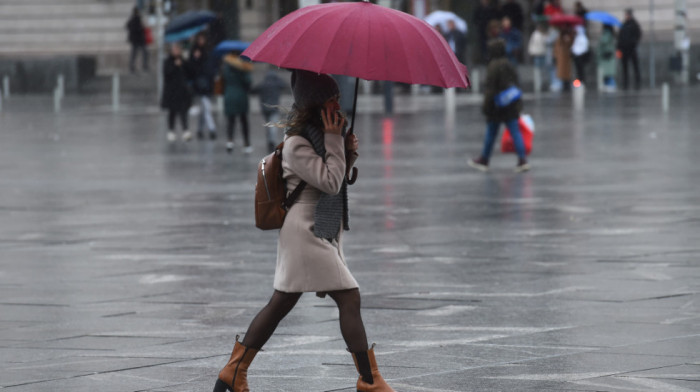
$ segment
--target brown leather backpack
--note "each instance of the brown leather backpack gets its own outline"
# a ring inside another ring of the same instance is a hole
[[[303,180],[288,197],[287,194],[285,181],[283,177],[282,158],[283,142],[276,147],[275,151],[264,157],[260,162],[258,166],[258,174],[255,189],[255,217],[256,227],[263,230],[272,230],[281,228],[288,210],[298,198],[306,185]]]

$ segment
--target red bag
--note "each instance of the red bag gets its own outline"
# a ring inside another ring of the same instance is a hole
[[[525,146],[526,154],[530,154],[532,147],[532,142],[535,128],[534,123],[530,115],[525,114],[520,116],[518,123],[519,127]],[[508,129],[506,128],[502,136],[501,145],[501,151],[504,153],[516,152],[514,144]]]
[[[144,27],[144,33],[146,45],[151,45],[149,44],[153,43],[153,37],[152,30],[148,27]]]

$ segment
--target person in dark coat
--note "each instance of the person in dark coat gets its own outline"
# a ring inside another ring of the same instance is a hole
[[[230,154],[234,148],[234,140],[235,120],[240,117],[245,146],[244,152],[248,154],[252,152],[252,148],[249,137],[249,125],[248,121],[249,103],[249,99],[248,94],[251,88],[252,81],[250,73],[253,69],[253,65],[249,62],[245,61],[240,58],[240,52],[234,51],[224,57],[223,74],[225,89],[224,95],[225,111],[227,118],[227,125],[228,141],[226,147]]]
[[[280,112],[278,108],[280,101],[280,97],[281,93],[289,88],[286,82],[280,78],[273,69],[269,69],[265,75],[263,81],[252,88],[251,93],[259,94],[261,110],[265,120],[267,131],[267,141],[269,153],[274,151],[278,143],[277,131],[277,127],[271,125],[280,122]]]
[[[465,63],[466,34],[458,29],[454,20],[449,20],[447,23],[447,27],[448,31],[444,35],[444,37],[455,54],[455,55],[460,62]]]
[[[637,48],[642,36],[642,32],[640,26],[634,17],[632,9],[625,10],[625,20],[619,32],[617,46],[622,55],[623,81],[623,88],[628,89],[628,65],[631,60],[635,75],[635,88],[639,88],[641,84],[641,80],[639,68],[639,62],[637,52]]]
[[[214,78],[214,66],[212,62],[211,50],[207,43],[207,37],[205,33],[199,33],[195,39],[195,43],[190,52],[189,63],[193,79],[193,90],[200,105],[200,109],[198,121],[198,130],[197,135],[199,139],[204,139],[204,129],[205,123],[208,130],[210,139],[216,139],[216,126],[212,112],[212,102],[210,98],[213,92]]]
[[[513,27],[522,32],[523,31],[524,15],[523,10],[521,5],[514,0],[508,0],[501,8],[501,15],[510,19]]]
[[[138,7],[134,7],[132,14],[126,25],[126,29],[128,30],[128,41],[131,45],[130,68],[131,73],[135,72],[135,64],[137,52],[141,52],[142,58],[142,66],[144,71],[148,71],[148,54],[146,44],[146,33],[144,25],[143,25]]]
[[[487,63],[488,59],[487,52],[487,45],[489,34],[489,23],[495,20],[499,20],[500,16],[499,12],[493,0],[481,0],[479,4],[476,8],[473,15],[474,25],[476,26],[480,57],[480,61],[483,63]]]
[[[189,81],[191,74],[188,64],[182,57],[182,48],[177,44],[171,44],[169,57],[163,62],[163,74],[164,80],[163,91],[161,99],[161,107],[168,110],[168,127],[169,131],[167,136],[169,141],[175,141],[176,137],[174,130],[176,117],[180,118],[182,130],[182,140],[186,141],[190,140],[192,136],[188,129],[188,112],[191,105],[192,97],[189,85]]]
[[[518,155],[518,161],[515,171],[521,172],[531,169],[527,162],[524,142],[518,125],[522,103],[520,98],[503,107],[497,106],[495,100],[497,95],[508,88],[518,86],[518,77],[517,70],[506,57],[505,42],[501,39],[492,39],[488,45],[490,60],[487,70],[487,74],[484,89],[484,101],[481,109],[487,119],[486,133],[482,153],[478,158],[468,160],[469,165],[481,171],[487,171],[490,157],[501,123],[505,123],[512,138]]]
[[[219,12],[216,17],[209,25],[209,40],[214,48],[221,42],[226,39],[226,31],[225,22],[223,17],[223,13]]]

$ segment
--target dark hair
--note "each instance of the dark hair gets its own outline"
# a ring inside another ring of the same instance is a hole
[[[289,136],[295,136],[303,134],[307,125],[312,125],[322,129],[323,127],[323,123],[321,117],[321,113],[323,106],[315,106],[301,109],[294,104],[291,109],[287,110],[287,119],[279,123],[271,125],[283,128],[286,128],[285,134]],[[338,112],[341,116],[345,117],[344,113]]]

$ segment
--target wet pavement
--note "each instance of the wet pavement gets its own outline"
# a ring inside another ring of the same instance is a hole
[[[345,254],[363,292],[363,316],[383,374],[398,391],[699,391],[700,385],[700,169],[697,158],[700,89],[672,93],[670,114],[662,114],[660,94],[647,91],[611,96],[588,94],[585,111],[574,111],[570,96],[528,97],[525,107],[537,124],[531,173],[514,174],[515,156],[495,153],[489,174],[468,170],[465,158],[479,152],[484,126],[479,107],[464,97],[455,115],[439,110],[441,97],[402,100],[420,110],[386,119],[377,113],[378,98],[364,101],[356,130],[361,143],[360,178],[350,191],[351,231],[347,233]],[[264,130],[253,126],[254,153],[226,155],[222,140],[166,144],[163,117],[151,103],[128,98],[119,114],[110,114],[106,97],[69,97],[65,112],[55,115],[47,98],[13,97],[0,112],[0,386],[9,391],[209,391],[235,340],[272,292],[277,234],[253,228],[253,190],[256,163],[263,154]],[[354,391],[355,371],[339,332],[337,312],[330,301],[306,294],[253,363],[249,379],[253,391]],[[261,116],[253,114],[251,124],[262,124]]]

